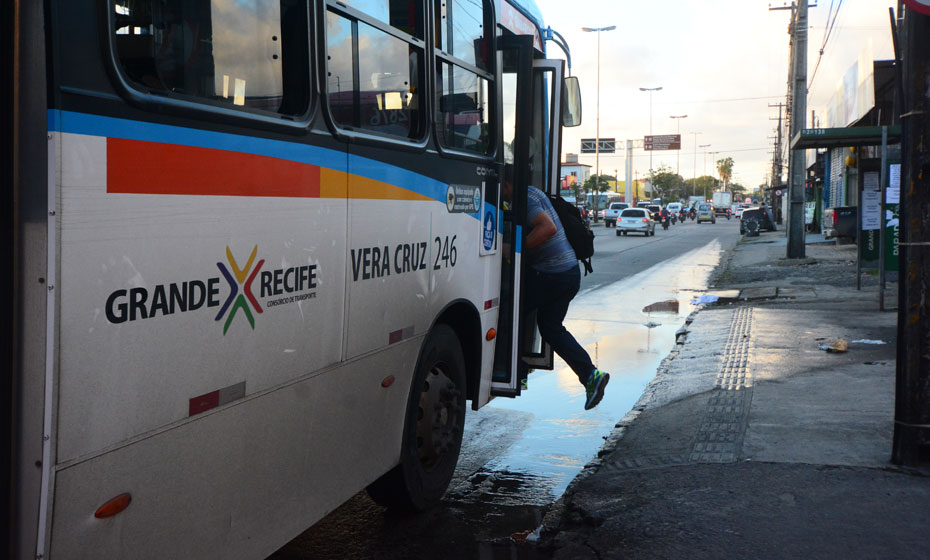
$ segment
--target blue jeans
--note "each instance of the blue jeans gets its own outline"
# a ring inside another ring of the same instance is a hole
[[[536,271],[530,268],[526,284],[526,312],[537,310],[537,323],[541,336],[564,361],[571,367],[582,383],[586,382],[594,369],[590,356],[562,324],[572,300],[578,292],[580,285],[580,272],[577,265],[567,271],[558,273],[545,273]]]

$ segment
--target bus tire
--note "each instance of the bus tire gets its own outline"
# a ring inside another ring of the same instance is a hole
[[[423,511],[439,502],[452,478],[460,451],[464,428],[466,399],[465,394],[466,382],[465,365],[460,343],[453,329],[446,324],[437,324],[425,342],[412,383],[406,412],[400,463],[369,486],[367,490],[372,499],[378,504],[398,512]]]

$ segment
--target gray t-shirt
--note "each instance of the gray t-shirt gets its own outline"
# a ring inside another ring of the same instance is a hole
[[[540,212],[545,212],[557,227],[557,232],[551,237],[535,249],[526,251],[531,267],[538,271],[546,273],[555,273],[567,271],[573,266],[577,266],[578,261],[573,250],[566,237],[563,227],[553,206],[547,195],[537,188],[529,186],[527,196],[527,223],[531,224]]]

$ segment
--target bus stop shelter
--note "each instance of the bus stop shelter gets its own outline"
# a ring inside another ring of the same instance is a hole
[[[900,164],[897,164],[896,173],[890,173],[888,157],[888,145],[901,143],[901,126],[866,126],[834,128],[803,129],[791,139],[790,150],[825,149],[850,147],[881,146],[881,160],[879,184],[877,192],[859,189],[857,219],[857,288],[861,288],[861,274],[863,231],[864,219],[869,232],[879,230],[878,252],[880,283],[879,308],[884,311],[884,296],[886,284],[886,230],[892,228],[895,240],[897,236],[897,217],[900,197]],[[894,220],[887,220],[888,209],[893,210]]]

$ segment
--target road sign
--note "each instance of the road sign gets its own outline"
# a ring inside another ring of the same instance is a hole
[[[681,150],[681,137],[679,133],[674,135],[648,135],[644,137],[644,150],[648,151],[667,150]]]
[[[581,154],[593,154],[598,152],[603,153],[615,153],[615,145],[616,143],[615,138],[601,138],[598,140],[591,138],[581,140]],[[595,147],[596,141],[600,145],[596,151]]]

